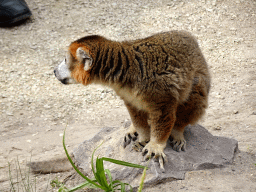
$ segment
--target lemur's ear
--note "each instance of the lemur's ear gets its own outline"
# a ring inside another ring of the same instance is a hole
[[[78,61],[84,64],[84,70],[87,71],[91,69],[93,60],[89,53],[86,51],[81,47],[79,47],[76,52],[76,54]]]

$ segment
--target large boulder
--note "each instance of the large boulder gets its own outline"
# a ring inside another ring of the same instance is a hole
[[[207,169],[220,168],[232,162],[234,157],[234,153],[238,150],[238,143],[236,140],[223,137],[214,136],[203,127],[199,125],[187,126],[184,133],[185,138],[187,142],[186,152],[175,152],[169,144],[164,151],[168,158],[168,162],[164,164],[165,169],[164,173],[159,167],[159,163],[152,161],[148,164],[149,168],[146,174],[145,185],[150,185],[168,180],[180,179],[184,179],[187,171]],[[80,170],[90,177],[92,177],[91,164],[91,156],[95,148],[101,144],[104,141],[103,145],[95,152],[95,160],[97,156],[102,157],[106,157],[143,165],[147,165],[147,162],[143,161],[143,157],[141,153],[132,150],[132,143],[124,149],[122,145],[124,134],[130,123],[130,121],[120,128],[114,128],[108,127],[104,128],[91,139],[86,140],[75,149],[73,153],[75,162]],[[143,169],[133,168],[122,166],[107,162],[104,162],[104,168],[110,169],[113,179],[117,179],[130,184],[134,187],[138,187]]]

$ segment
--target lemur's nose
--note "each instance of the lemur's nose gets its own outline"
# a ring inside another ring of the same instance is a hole
[[[62,83],[66,85],[68,84],[68,79],[66,78],[61,80],[60,79],[61,83]]]

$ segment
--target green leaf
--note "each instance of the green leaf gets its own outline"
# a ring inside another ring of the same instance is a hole
[[[97,177],[96,180],[98,177],[98,183],[102,185],[105,189],[105,190],[108,189],[109,191],[109,187],[106,179],[104,168],[103,161],[102,159],[97,157],[96,164],[96,173]]]
[[[108,186],[112,189],[110,190],[113,190],[113,186],[111,173],[109,169],[105,169],[105,172],[108,176],[110,181],[110,185]]]
[[[94,167],[94,160],[93,162],[94,155],[96,151],[103,143],[103,142],[97,147],[96,147],[92,154],[91,161],[91,165],[94,176],[96,173]]]
[[[125,185],[130,186],[130,192],[134,191],[133,190],[132,186],[130,184],[126,183],[124,183]]]
[[[70,156],[69,155],[65,145],[65,134],[66,128],[65,128],[63,136],[63,146],[68,159],[73,167],[80,176],[81,176],[90,183],[94,185],[99,188],[103,189],[103,190],[105,189],[101,186],[97,184],[93,181],[89,179],[89,178],[82,174],[74,164]]]
[[[122,191],[123,186],[122,188],[123,184],[125,188],[125,185],[130,186],[130,192],[134,191],[133,190],[132,186],[130,184],[126,183],[122,183],[121,181],[117,180],[116,179],[113,183],[114,187],[113,185],[113,189],[121,185],[121,188],[116,190],[121,190]],[[117,183],[119,184],[116,184]],[[115,184],[117,185],[114,185]]]
[[[146,167],[143,171],[143,172],[140,183],[138,190],[138,192],[141,192],[143,187],[146,174]]]
[[[92,188],[98,188],[96,186],[87,181],[86,182],[79,185],[69,190],[69,192],[71,192],[75,191],[79,189],[81,189],[85,187]],[[96,182],[96,180],[92,180],[95,182]]]
[[[127,162],[113,159],[104,157],[102,157],[103,160],[111,162],[117,164],[130,167],[138,168],[142,168],[143,169],[148,167],[140,165]]]
[[[125,192],[125,184],[123,183],[121,183],[121,192]]]

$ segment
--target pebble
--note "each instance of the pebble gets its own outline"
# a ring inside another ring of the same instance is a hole
[[[222,129],[220,126],[218,126],[214,128],[214,130],[218,130],[218,131]]]
[[[221,95],[217,95],[214,97],[221,99],[225,99],[225,97]]]
[[[9,116],[13,116],[13,113],[11,112],[7,112],[5,113]]]
[[[240,112],[238,110],[234,110],[233,112],[234,114],[238,114]]]
[[[52,108],[50,106],[46,104],[45,106],[44,104],[44,108],[48,109]]]

